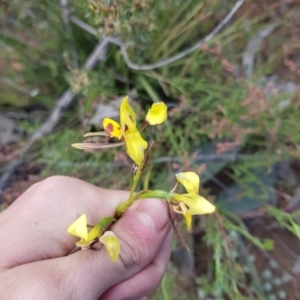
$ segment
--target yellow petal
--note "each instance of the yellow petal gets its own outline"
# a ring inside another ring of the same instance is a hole
[[[121,129],[124,134],[133,132],[137,130],[136,127],[136,117],[135,113],[130,105],[129,106],[128,100],[128,96],[126,97],[124,97],[120,107],[120,117]]]
[[[185,213],[187,214],[184,214],[185,220],[185,222],[187,226],[187,230],[190,232],[191,232],[192,226],[192,217],[189,213]]]
[[[79,237],[82,239],[86,240],[88,238],[87,219],[86,215],[84,214],[83,214],[74,222],[68,227],[67,232],[72,235]]]
[[[191,195],[193,198],[191,202],[185,204],[187,204],[189,208],[188,214],[192,215],[209,214],[215,212],[216,207],[206,199],[196,194],[193,196]]]
[[[151,125],[155,125],[163,123],[166,120],[167,116],[167,107],[164,102],[157,102],[159,103],[154,103],[148,111],[147,115],[146,116],[146,121]]]
[[[143,139],[138,131],[137,132],[131,133],[126,135],[125,138],[126,147],[127,149],[127,153],[132,160],[139,166],[143,162],[144,158],[144,152],[147,147],[147,142]]]
[[[214,205],[209,202],[209,201],[202,197],[197,194],[192,193],[184,194],[183,195],[174,193],[172,199],[173,201],[182,202],[188,207],[188,213],[191,215],[199,215],[213,213],[216,209]]]
[[[119,259],[118,258],[120,251],[120,242],[117,236],[111,231],[106,231],[104,235],[99,238],[100,242],[102,242],[106,248],[107,251],[112,261],[115,262]]]
[[[115,137],[121,139],[122,135],[122,133],[121,126],[115,121],[109,118],[104,118],[103,123],[104,130],[105,130],[110,137]]]
[[[179,202],[178,205],[172,205],[174,211],[179,214],[183,214],[184,218],[185,218],[185,222],[187,226],[188,231],[191,231],[192,219],[191,215],[189,213],[188,208],[183,202]]]
[[[101,236],[102,234],[102,232],[101,227],[100,229],[98,225],[94,226],[88,233],[88,235],[87,242],[92,241]]]
[[[176,176],[177,180],[184,186],[188,193],[194,193],[198,194],[199,187],[200,183],[200,179],[198,175],[196,173],[192,172],[183,172],[176,174]]]

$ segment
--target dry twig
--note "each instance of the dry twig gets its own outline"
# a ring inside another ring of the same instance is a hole
[[[250,39],[247,43],[247,45],[243,54],[242,61],[243,70],[245,77],[245,78],[249,78],[252,76],[254,69],[255,60],[257,52],[263,44],[264,40],[276,30],[279,24],[280,23],[274,23],[272,24],[271,24],[265,28],[258,31],[256,35]]]
[[[231,10],[226,16],[207,36],[192,46],[166,59],[160,61],[156,63],[146,65],[146,64],[142,65],[138,65],[131,61],[128,55],[127,50],[128,47],[134,43],[126,43],[121,41],[120,39],[109,37],[108,38],[111,43],[119,46],[124,60],[127,66],[131,69],[139,71],[146,71],[151,70],[165,66],[174,62],[190,54],[209,41],[231,20],[234,14],[235,14],[245,1],[246,0],[238,0],[234,6]],[[92,34],[97,34],[97,30],[75,17],[71,17],[70,20],[83,29]]]
[[[67,39],[69,39],[70,49],[71,60],[74,68],[78,69],[78,65],[77,54],[75,48],[75,40],[73,35],[72,30],[69,23],[70,10],[68,4],[68,0],[59,0],[59,4],[61,8],[62,14],[62,21],[64,29],[67,35]]]
[[[97,33],[98,33],[96,29],[89,25],[84,22],[75,16],[70,16],[70,21],[71,21],[79,27],[83,29],[85,31],[93,35],[97,35]]]

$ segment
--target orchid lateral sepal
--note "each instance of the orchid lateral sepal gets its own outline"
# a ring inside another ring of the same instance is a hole
[[[170,208],[170,206],[168,202],[166,202],[166,205],[168,217],[169,222],[176,235],[178,239],[186,249],[188,251],[190,251],[190,248],[189,247],[182,237],[179,233],[175,224],[171,215]]]
[[[154,141],[152,141],[149,146],[145,154],[144,160],[143,161],[139,168],[141,173],[143,172],[149,160],[151,153],[154,143]]]
[[[71,145],[73,147],[77,149],[84,150],[92,150],[101,149],[112,148],[124,145],[124,142],[120,142],[116,143],[104,143],[100,144],[90,143],[75,143]]]
[[[108,137],[109,136],[106,131],[101,131],[103,132],[91,132],[84,134],[84,137],[99,136],[104,136]]]
[[[106,231],[103,235],[99,237],[99,241],[105,246],[106,250],[110,257],[112,261],[112,262],[116,262],[118,259],[121,247],[120,241],[116,235],[111,231]]]

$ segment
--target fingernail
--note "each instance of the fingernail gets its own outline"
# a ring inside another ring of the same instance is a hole
[[[146,200],[141,200],[137,210],[143,222],[147,225],[153,229],[157,231],[161,231],[166,225],[168,221],[166,204],[162,200],[154,199],[148,199]]]

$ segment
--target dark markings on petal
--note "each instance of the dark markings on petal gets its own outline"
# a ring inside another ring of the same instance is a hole
[[[106,126],[105,130],[110,136],[111,132],[113,132],[113,124],[110,123]]]
[[[174,207],[179,211],[182,212],[182,210],[178,203],[179,202],[172,203],[172,199],[170,202],[170,204]]]

